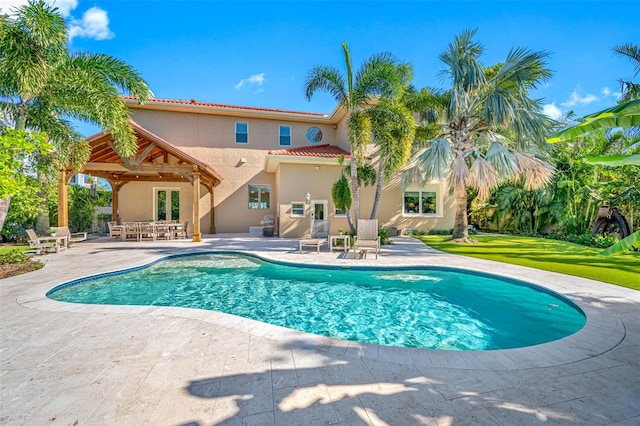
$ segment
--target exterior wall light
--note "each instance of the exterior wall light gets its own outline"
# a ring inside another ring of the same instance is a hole
[[[306,203],[309,204],[310,202],[311,196],[309,192],[307,192],[305,196]]]

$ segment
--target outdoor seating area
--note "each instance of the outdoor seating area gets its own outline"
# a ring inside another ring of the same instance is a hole
[[[68,240],[66,236],[57,236],[53,235],[45,236],[38,236],[33,229],[27,229],[26,232],[29,238],[29,243],[31,248],[34,249],[36,255],[51,253],[59,253],[68,249]]]
[[[116,238],[125,241],[151,241],[166,240],[187,239],[187,233],[188,221],[181,223],[174,221],[149,221],[145,222],[123,222],[121,225],[114,222],[108,222],[109,234],[109,238]]]

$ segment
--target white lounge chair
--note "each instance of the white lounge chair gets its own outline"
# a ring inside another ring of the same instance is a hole
[[[374,250],[377,259],[380,248],[380,239],[378,233],[378,219],[367,220],[363,219],[358,219],[357,226],[357,234],[353,246],[354,258],[357,250],[364,251],[364,257],[366,257],[366,252],[370,250]]]
[[[63,247],[61,247],[61,243],[62,237],[38,237],[34,230],[30,229],[27,229],[26,232],[29,237],[30,247],[34,249],[36,254],[41,254],[49,252],[54,252],[58,253],[62,250],[66,249],[66,245]]]
[[[71,233],[67,226],[61,227],[53,227],[52,229],[56,230],[54,236],[63,236],[67,238],[67,244],[70,246],[72,243],[84,241],[87,239],[87,233],[83,232]]]

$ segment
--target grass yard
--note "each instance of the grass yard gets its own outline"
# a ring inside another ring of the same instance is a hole
[[[603,250],[566,242],[548,239],[527,237],[495,235],[476,235],[472,236],[479,244],[461,244],[448,242],[449,236],[426,235],[418,237],[426,244],[438,250],[450,253],[530,267],[587,278],[640,290],[640,252],[631,252],[606,257],[598,254]]]
[[[30,246],[10,245],[0,245],[0,279],[11,277],[36,270],[42,268],[43,264],[29,256],[21,254],[30,249]]]

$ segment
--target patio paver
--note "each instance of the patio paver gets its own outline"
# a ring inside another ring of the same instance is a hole
[[[177,425],[248,424],[266,425],[327,424],[411,425],[504,424],[640,424],[640,292],[599,282],[544,271],[446,254],[431,249],[416,240],[400,236],[389,246],[384,246],[378,259],[353,259],[352,255],[324,250],[317,254],[299,253],[298,240],[221,234],[205,236],[204,241],[123,242],[104,239],[86,241],[61,254],[44,256],[45,268],[26,275],[0,280],[0,424]],[[237,250],[284,262],[341,265],[445,265],[496,273],[539,284],[561,293],[578,303],[588,316],[587,325],[579,332],[562,340],[528,348],[478,352],[441,351],[383,347],[316,336],[221,313],[169,307],[143,307],[69,304],[46,299],[46,291],[65,281],[92,274],[141,265],[170,254],[213,250]]]

